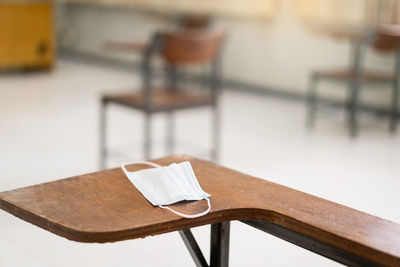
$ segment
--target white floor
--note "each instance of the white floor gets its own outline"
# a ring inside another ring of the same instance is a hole
[[[388,134],[386,119],[378,120],[367,115],[362,117],[360,137],[354,141],[348,138],[343,112],[337,111],[318,119],[316,129],[312,132],[306,131],[304,126],[305,104],[228,91],[222,95],[222,147],[221,164],[229,167],[337,202],[400,223],[399,165],[400,153],[400,133],[393,135]],[[139,82],[138,77],[132,73],[62,60],[55,71],[48,73],[0,75],[0,192],[24,186],[76,175],[96,170],[98,158],[98,98],[101,93],[131,87]],[[0,266],[190,266],[194,265],[177,233],[110,244],[83,244],[69,241],[33,226],[1,211],[0,216]],[[232,222],[230,266],[336,266],[336,263],[236,222]],[[112,107],[110,111],[110,144],[115,148],[126,151],[129,157],[115,157],[109,164],[116,167],[121,160],[137,159],[142,132],[142,114],[120,108]],[[178,139],[192,142],[199,146],[191,146],[182,141],[177,152],[202,156],[201,150],[210,143],[210,113],[207,109],[177,114]],[[153,126],[156,143],[154,157],[163,156],[163,115],[155,118]],[[209,227],[198,227],[194,232],[205,254],[209,253]]]

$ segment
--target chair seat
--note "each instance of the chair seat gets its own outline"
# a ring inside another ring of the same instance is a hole
[[[314,72],[313,74],[315,78],[337,80],[337,81],[348,82],[355,80],[355,74],[353,71],[346,69],[332,69],[328,70],[319,70]],[[365,71],[362,77],[362,83],[388,83],[393,82],[394,78],[393,75],[385,73],[374,71]]]
[[[105,95],[102,97],[104,102],[114,103],[134,108],[145,111],[152,112],[158,112],[175,110],[198,107],[205,106],[209,106],[213,104],[212,95],[194,91],[182,91],[184,90],[169,91],[161,89],[162,90],[154,90],[151,95],[151,102],[150,106],[146,106],[145,99],[145,94],[143,91],[133,92],[118,93]]]

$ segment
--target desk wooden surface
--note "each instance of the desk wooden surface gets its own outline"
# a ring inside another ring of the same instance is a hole
[[[186,156],[172,156],[153,161],[162,165],[189,160],[200,183],[204,190],[211,194],[212,209],[208,215],[193,219],[181,218],[163,209],[151,205],[127,179],[120,168],[107,170],[5,192],[0,194],[0,208],[22,219],[63,237],[80,242],[111,242],[144,237],[214,223],[233,220],[260,220],[274,223],[306,236],[384,265],[393,266],[400,266],[400,225],[329,201],[267,181],[255,178],[233,170],[208,162]],[[195,213],[206,209],[206,201],[201,201],[174,205],[175,208],[188,213]],[[131,170],[145,168],[145,166],[133,166]]]

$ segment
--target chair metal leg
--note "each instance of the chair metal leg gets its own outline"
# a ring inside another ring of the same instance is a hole
[[[393,83],[392,102],[391,114],[390,127],[390,132],[395,133],[397,129],[397,116],[399,108],[399,82],[397,81]]]
[[[149,113],[145,113],[144,124],[144,134],[143,151],[144,159],[146,160],[150,158],[151,154],[151,146],[152,148],[151,139],[151,114]]]
[[[355,42],[353,45],[353,50],[351,55],[353,59],[353,69],[355,77],[350,86],[349,116],[349,120],[350,136],[352,137],[356,137],[358,133],[358,124],[357,120],[358,112],[359,92],[362,85],[362,76],[363,72],[361,64],[363,60],[364,52],[364,46],[362,42]]]
[[[101,101],[100,110],[99,131],[99,151],[100,149],[99,158],[99,165],[100,169],[105,169],[106,167],[107,150],[106,149],[106,122],[106,103],[103,101]]]
[[[170,111],[166,113],[167,118],[166,123],[167,123],[166,135],[166,151],[168,155],[169,155],[173,154],[175,147],[175,124],[174,113],[171,111]]]
[[[352,137],[356,137],[358,133],[358,125],[357,118],[359,95],[360,83],[356,81],[351,88],[350,96],[349,117],[350,136]]]
[[[399,96],[400,76],[400,47],[397,51],[396,56],[395,77],[395,79],[393,83],[392,100],[391,120],[390,123],[390,130],[392,133],[396,132],[397,128],[397,115],[399,111]]]
[[[211,160],[215,162],[217,162],[219,159],[220,138],[220,131],[221,125],[219,105],[214,105],[213,108],[213,118],[212,133],[212,137],[213,141],[211,153]]]
[[[353,87],[352,83],[348,83],[346,88],[347,98],[345,102],[345,120],[348,121],[350,117],[351,107],[351,96],[353,88]]]
[[[230,222],[222,222],[224,223],[211,224],[211,242],[210,263],[210,267],[228,267],[229,263],[229,248],[230,226]]]
[[[308,98],[308,112],[306,121],[307,123],[307,127],[310,129],[314,127],[315,117],[316,117],[317,101],[317,83],[318,81],[316,77],[312,77],[311,80],[309,87]]]

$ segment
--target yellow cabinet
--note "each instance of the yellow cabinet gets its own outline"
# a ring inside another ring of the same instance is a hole
[[[0,69],[35,68],[52,68],[54,57],[53,17],[53,6],[51,2],[25,1],[0,1]]]

